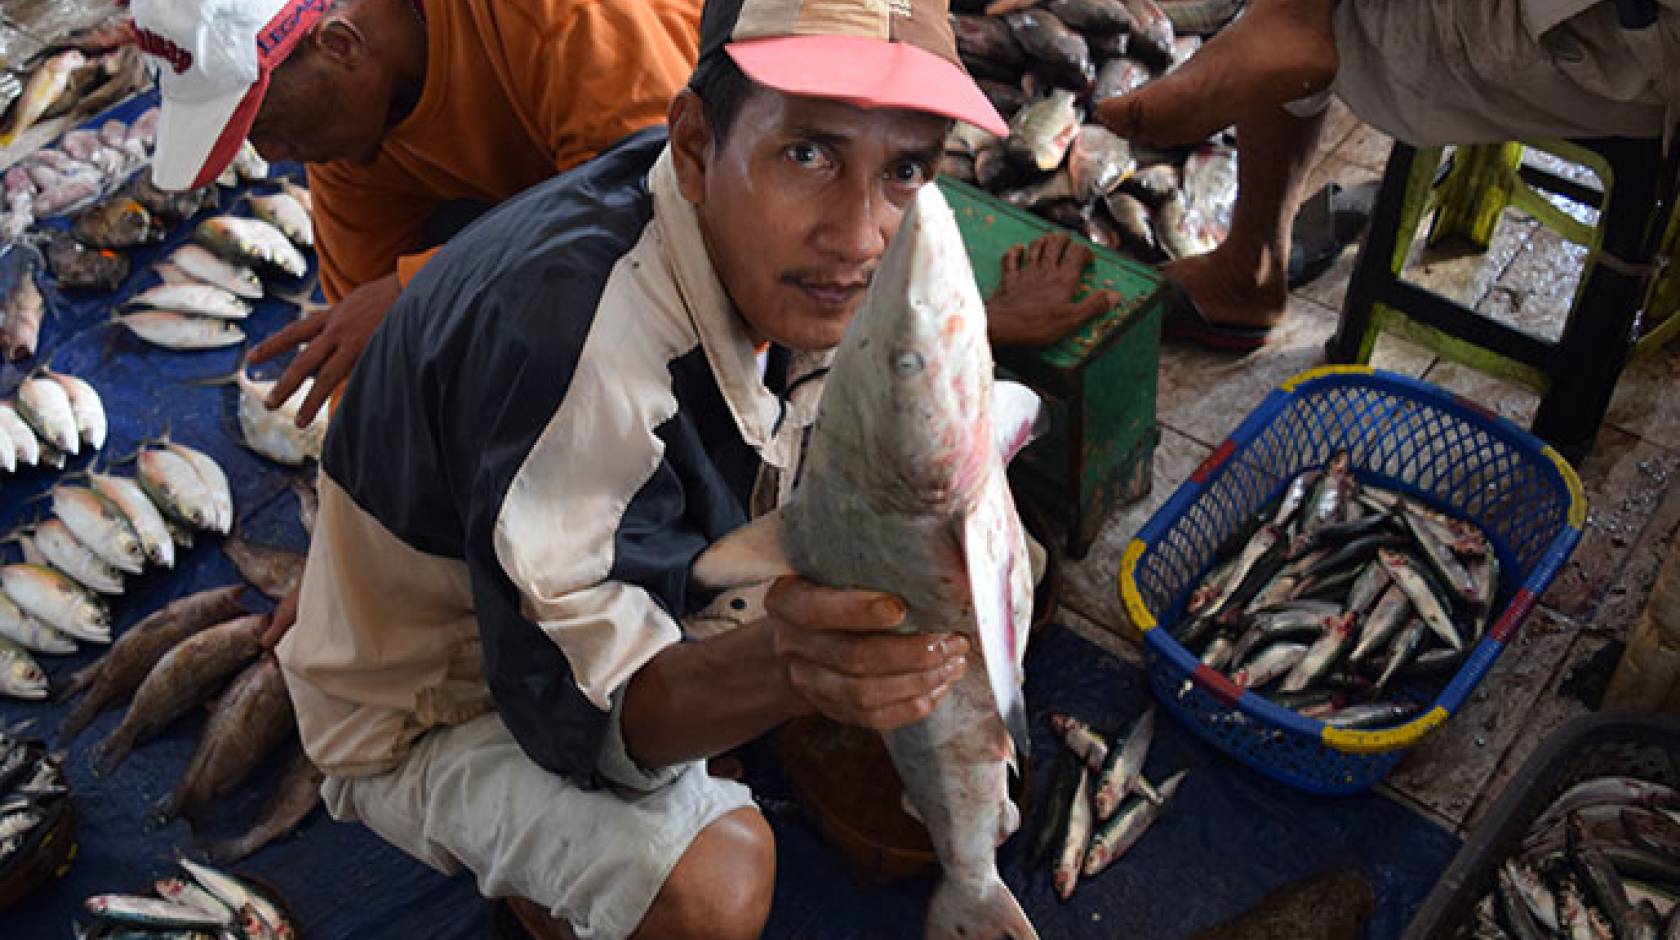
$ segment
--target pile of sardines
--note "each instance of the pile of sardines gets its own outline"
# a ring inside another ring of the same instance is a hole
[[[1455,670],[1486,631],[1498,589],[1499,565],[1487,537],[1472,523],[1432,510],[1415,500],[1357,480],[1345,452],[1337,452],[1324,468],[1305,471],[1293,479],[1275,505],[1261,511],[1219,556],[1223,559],[1190,594],[1183,619],[1171,629],[1172,637],[1238,686],[1262,691],[1273,702],[1338,728],[1365,729],[1401,722],[1421,709],[1421,701],[1399,693],[1408,681],[1448,675]]]
[[[1469,922],[1458,929],[1457,938],[1531,940],[1667,940],[1680,934],[1680,792],[1658,783],[1625,775],[1588,778],[1567,789],[1530,825],[1517,851],[1498,866],[1493,889],[1478,901]]]
[[[1217,245],[1227,230],[1236,193],[1236,152],[1218,139],[1171,151],[1147,150],[1115,136],[1091,117],[1098,102],[1133,91],[1175,67],[1241,10],[1241,0],[956,0],[951,17],[960,57],[1010,126],[1003,139],[960,123],[947,138],[940,172],[991,192],[1010,203],[1146,263],[1204,253]]]
[[[296,929],[275,898],[246,881],[210,866],[183,858],[177,859],[186,877],[161,878],[153,884],[156,896],[105,894],[86,898],[84,908],[98,920],[92,928],[75,921],[73,935],[80,940],[103,938],[182,938],[239,936],[251,940],[289,940],[296,936]]]
[[[1132,724],[1122,743],[1111,744],[1110,738],[1078,718],[1058,713],[1050,717],[1051,726],[1065,747],[1061,749],[1052,774],[1050,794],[1035,825],[1027,853],[1027,867],[1035,870],[1051,857],[1053,885],[1061,901],[1069,900],[1080,880],[1096,876],[1126,854],[1148,831],[1171,801],[1189,771],[1180,770],[1155,787],[1144,777],[1143,770],[1153,738],[1155,710],[1153,705]]]
[[[40,835],[49,828],[70,792],[60,764],[60,757],[48,753],[40,740],[24,736],[24,728],[19,726],[0,730],[0,883],[6,882],[11,874],[21,867],[40,843]]]
[[[267,616],[247,613],[239,600],[242,585],[231,585],[182,598],[127,629],[106,654],[70,678],[65,697],[82,696],[57,729],[60,745],[67,746],[98,716],[110,708],[129,705],[122,719],[91,751],[91,765],[96,776],[107,777],[122,764],[133,748],[158,736],[183,716],[208,707],[210,714],[193,755],[174,789],[157,800],[146,821],[152,829],[182,817],[195,824],[213,801],[236,790],[275,753],[285,750],[290,756],[259,819],[240,837],[207,847],[212,859],[229,860],[241,857],[293,830],[318,804],[321,777],[295,741],[296,722],[277,662],[262,646]]]

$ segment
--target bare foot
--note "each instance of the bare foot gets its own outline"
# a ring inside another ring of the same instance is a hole
[[[1015,246],[1003,255],[999,286],[987,303],[989,340],[997,346],[1042,346],[1055,341],[1090,318],[1111,309],[1121,299],[1112,291],[1097,291],[1076,302],[1071,299],[1084,269],[1092,261],[1092,251],[1061,233],[1051,233],[1025,246]]]
[[[1163,268],[1165,275],[1185,289],[1207,319],[1215,325],[1272,327],[1287,313],[1288,298],[1285,269],[1282,264],[1265,264],[1260,272],[1245,270],[1245,266],[1233,262],[1225,250],[1215,251],[1174,261]]]
[[[1340,64],[1329,19],[1333,0],[1254,0],[1239,18],[1200,48],[1183,66],[1133,92],[1098,102],[1097,118],[1118,135],[1150,146],[1170,147],[1194,144],[1256,112],[1322,91],[1330,85]]]

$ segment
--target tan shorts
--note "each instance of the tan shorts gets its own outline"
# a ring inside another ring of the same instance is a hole
[[[402,764],[387,774],[360,778],[326,778],[322,791],[328,812],[339,821],[360,821],[393,845],[447,875],[464,868],[474,873],[480,891],[487,897],[519,896],[540,904],[571,924],[580,940],[620,940],[635,930],[676,863],[702,829],[734,809],[754,805],[747,787],[709,776],[701,762],[683,766],[668,783],[648,792],[584,790],[534,764],[521,750],[497,715],[493,712],[462,725],[430,732],[418,740]]]
[[[1341,67],[1331,90],[1363,120],[1395,138],[1417,146],[1481,143],[1543,137],[1662,136],[1664,101],[1647,71],[1629,54],[1611,2],[1603,2],[1549,30],[1537,42],[1524,21],[1524,0],[1338,0],[1333,19]],[[1289,107],[1296,114],[1310,113],[1312,105],[1304,100]],[[1673,15],[1665,10],[1666,19],[1653,29],[1674,30]]]

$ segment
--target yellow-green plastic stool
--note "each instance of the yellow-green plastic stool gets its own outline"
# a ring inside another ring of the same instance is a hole
[[[1418,149],[1398,142],[1393,146],[1374,209],[1370,233],[1363,245],[1345,298],[1339,328],[1326,347],[1331,362],[1368,362],[1378,336],[1387,331],[1482,372],[1536,390],[1542,399],[1531,428],[1571,460],[1579,460],[1592,446],[1620,373],[1636,343],[1662,343],[1680,320],[1673,316],[1642,338],[1637,331],[1642,307],[1657,315],[1680,304],[1676,273],[1655,262],[1675,245],[1675,213],[1657,204],[1668,193],[1658,140],[1611,138],[1573,141],[1549,140],[1458,147],[1442,172],[1443,148]],[[1553,343],[1480,315],[1467,306],[1400,277],[1420,220],[1433,211],[1430,244],[1455,235],[1485,251],[1507,206],[1518,208],[1590,251],[1561,337]],[[1593,169],[1603,183],[1602,192],[1522,163],[1523,148],[1531,146]],[[1599,208],[1598,225],[1585,225],[1551,203],[1546,192]]]

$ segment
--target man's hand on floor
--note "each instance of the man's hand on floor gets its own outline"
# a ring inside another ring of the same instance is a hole
[[[343,385],[382,319],[402,290],[394,273],[360,285],[332,307],[311,312],[253,348],[248,358],[253,364],[268,361],[296,347],[302,347],[282,375],[264,405],[272,411],[283,405],[306,379],[313,378],[314,383],[298,412],[297,427],[307,427],[331,394]]]
[[[1054,342],[1090,318],[1114,307],[1121,299],[1113,291],[1099,290],[1076,302],[1072,298],[1083,270],[1092,261],[1092,252],[1062,233],[1045,235],[1025,246],[1013,246],[1003,257],[999,286],[987,303],[989,334],[993,346],[1042,346]]]
[[[956,634],[902,634],[895,631],[905,616],[904,603],[887,594],[827,588],[797,577],[785,577],[775,582],[765,600],[775,652],[784,666],[790,686],[814,710],[835,721],[877,730],[889,730],[923,719],[967,669],[968,640]]]

